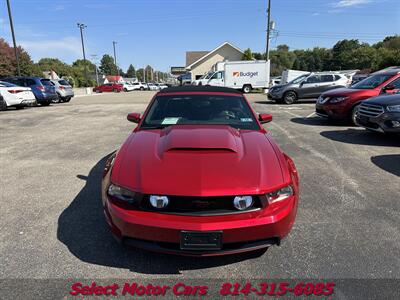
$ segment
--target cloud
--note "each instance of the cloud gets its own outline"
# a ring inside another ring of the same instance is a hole
[[[74,60],[78,57],[82,56],[81,43],[79,38],[73,37],[64,37],[66,38],[52,40],[48,39],[32,40],[23,40],[19,43],[22,47],[28,51],[34,60],[38,60],[44,57],[56,57],[62,60],[70,61]]]
[[[333,6],[338,7],[347,7],[358,6],[364,4],[366,4],[372,2],[372,0],[340,0],[340,1],[334,4]]]

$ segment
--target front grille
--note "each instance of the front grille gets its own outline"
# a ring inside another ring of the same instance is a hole
[[[170,196],[168,196],[169,202],[168,206],[164,209],[160,210],[152,207],[149,200],[150,196],[145,194],[141,202],[141,209],[160,212],[161,213],[193,214],[199,214],[197,215],[208,214],[225,214],[241,212],[245,212],[261,208],[261,199],[257,196],[253,196],[253,204],[248,210],[242,211],[237,210],[234,206],[233,203],[234,196],[203,197]]]
[[[367,104],[368,103],[363,103],[359,106],[358,110],[358,114],[370,117],[376,117],[382,114],[384,111],[383,107],[379,105]]]

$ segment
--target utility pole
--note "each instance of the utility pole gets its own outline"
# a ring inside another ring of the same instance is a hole
[[[115,44],[116,46],[117,42],[115,41],[111,42],[113,43],[114,59],[114,62],[116,66],[117,70],[117,74],[119,77],[119,69],[117,65],[116,52]]]
[[[87,26],[85,24],[81,23],[77,23],[77,25],[80,30],[81,39],[83,55],[84,63],[84,71],[86,83],[87,83],[88,78],[87,69],[87,63],[85,53],[84,41],[83,36],[83,28],[84,30]]]
[[[267,18],[267,33],[266,50],[266,59],[268,62],[269,58],[270,42],[271,22],[271,0],[268,0]]]
[[[17,70],[18,76],[21,76],[19,59],[16,42],[15,34],[14,30],[13,21],[12,17],[10,4],[9,0],[7,0],[7,4],[9,17],[10,24],[12,36],[13,41],[14,51],[15,56],[17,65]]]

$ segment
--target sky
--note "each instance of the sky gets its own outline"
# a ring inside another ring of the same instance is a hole
[[[268,0],[79,0],[10,0],[17,43],[26,49],[35,62],[44,57],[54,57],[70,63],[82,57],[82,49],[77,21],[85,24],[84,37],[87,58],[98,62],[103,54],[113,54],[113,41],[117,41],[116,48],[118,65],[125,70],[131,64],[138,68],[148,65],[165,72],[172,66],[185,66],[185,52],[195,50],[212,50],[227,40],[241,49],[251,48],[255,52],[264,52],[266,41],[266,12]],[[271,0],[271,16],[276,25],[271,42],[272,49],[280,44],[286,44],[292,49],[303,49],[317,47],[331,47],[340,39],[358,39],[363,42],[374,43],[381,40],[388,35],[400,34],[400,0]],[[6,0],[0,0],[0,37],[12,42],[7,9]]]

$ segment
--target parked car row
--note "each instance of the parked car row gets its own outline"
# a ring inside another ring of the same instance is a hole
[[[32,106],[38,104],[42,106],[47,106],[52,103],[69,102],[74,97],[74,93],[69,82],[63,79],[48,79],[37,77],[32,77],[28,76],[24,77],[19,77],[15,76],[13,77],[8,77],[0,79],[0,110],[4,110],[8,107],[15,107],[18,109],[28,106]]]
[[[321,94],[318,99],[316,105],[316,114],[324,118],[340,120],[350,120],[355,124],[371,130],[382,132],[395,132],[400,133],[400,94],[400,67],[392,67],[374,73],[368,77],[347,88],[335,89]]]
[[[92,90],[97,93],[108,92],[123,92],[121,91],[128,92],[138,90],[145,91],[143,90],[147,90],[154,91],[161,90],[168,87],[166,84],[162,83],[149,83],[136,82],[132,83],[108,83],[97,86]]]

